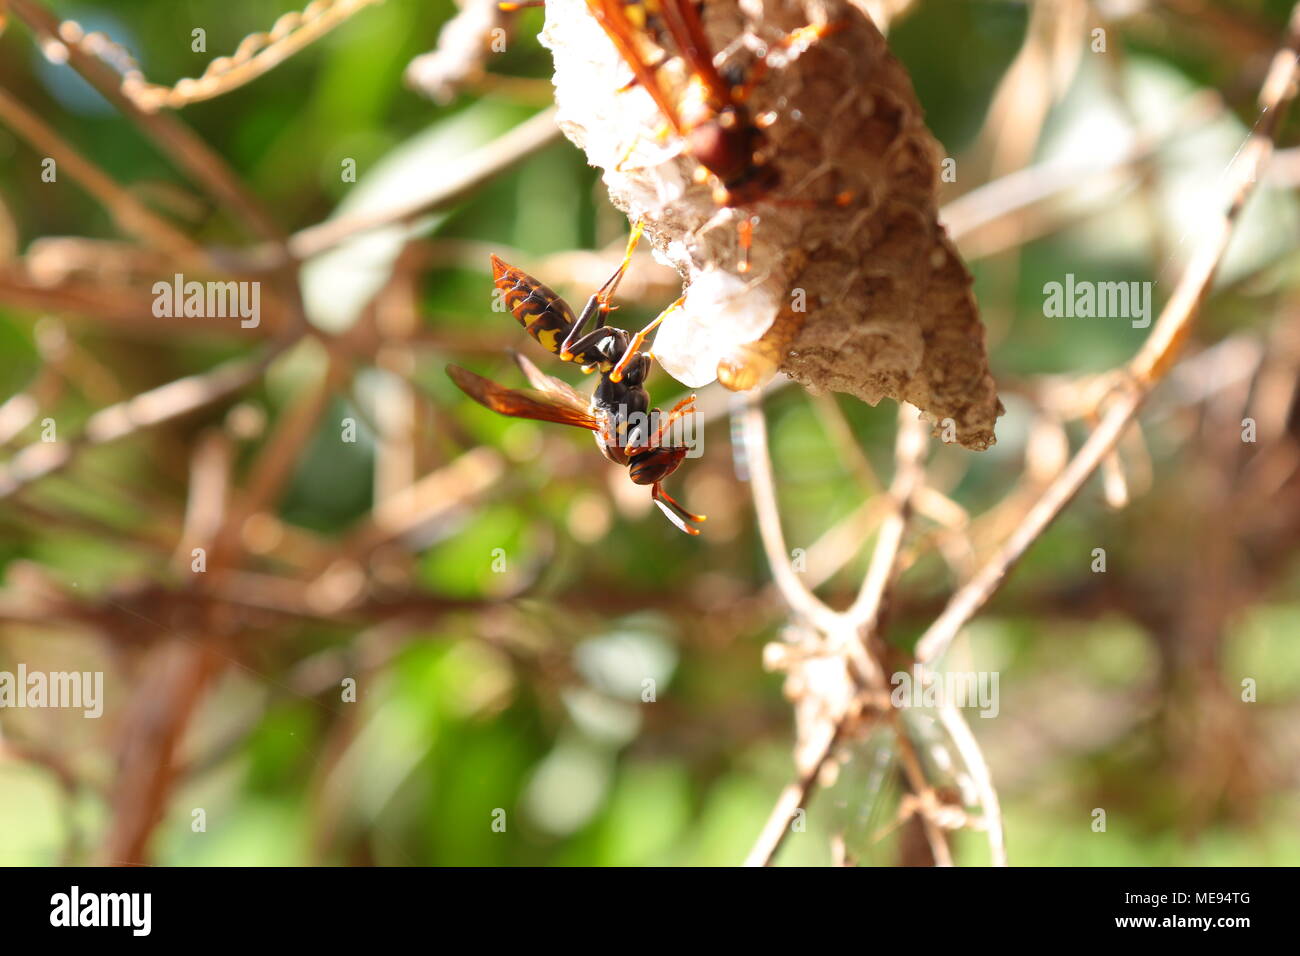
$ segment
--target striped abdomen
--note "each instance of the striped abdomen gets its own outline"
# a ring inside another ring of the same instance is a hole
[[[551,353],[558,354],[562,342],[575,323],[576,317],[568,304],[545,284],[492,255],[491,260],[495,287],[500,291],[505,305],[529,334]]]

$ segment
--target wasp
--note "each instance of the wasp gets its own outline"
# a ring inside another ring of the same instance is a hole
[[[639,85],[650,95],[667,123],[668,129],[682,141],[684,150],[698,163],[694,178],[701,183],[712,181],[714,203],[727,208],[745,207],[771,198],[781,184],[781,175],[766,153],[767,137],[764,130],[777,120],[774,113],[753,117],[745,102],[767,71],[767,50],[760,56],[748,74],[732,65],[719,68],[701,19],[698,0],[586,0],[589,9],[634,75],[627,88]],[[772,45],[786,49],[804,49],[838,27],[834,24],[820,24],[793,31]],[[671,88],[661,68],[675,55],[683,60],[688,77],[684,87]],[[748,216],[739,223],[739,243],[745,254],[739,271],[748,272],[754,219]],[[542,5],[543,0],[522,0],[498,5],[507,10]],[[852,198],[849,193],[839,193],[831,202],[842,207]]]
[[[587,0],[588,7],[633,73],[633,82],[647,91],[688,154],[696,160],[695,180],[702,183],[712,181],[713,200],[721,207],[740,208],[771,199],[781,184],[781,175],[766,152],[767,138],[764,130],[777,120],[774,113],[754,117],[745,102],[766,73],[768,52],[764,50],[747,75],[732,64],[719,69],[695,0]],[[801,50],[838,28],[835,24],[808,25],[785,36],[774,46]],[[661,69],[674,53],[682,59],[689,77],[684,88],[669,89]],[[740,245],[746,255],[739,270],[746,273],[754,219],[749,216],[740,222]],[[831,201],[836,205],[846,205],[852,195],[842,192]],[[790,203],[798,200],[781,199],[773,201]]]
[[[676,527],[691,536],[701,533],[696,526],[707,518],[688,511],[662,488],[663,480],[677,470],[689,450],[685,445],[665,444],[665,436],[676,422],[694,412],[694,395],[679,401],[666,415],[652,408],[644,383],[652,367],[653,355],[640,349],[646,338],[682,300],[676,302],[636,335],[607,323],[611,297],[626,269],[641,231],[637,224],[620,268],[592,295],[578,317],[562,298],[540,281],[492,255],[493,281],[511,312],[529,335],[550,352],[600,375],[589,400],[565,382],[542,372],[525,355],[514,355],[532,389],[511,389],[453,364],[446,371],[459,388],[476,401],[499,414],[584,428],[593,432],[598,447],[606,459],[629,469],[629,476],[636,485],[650,485],[652,500]],[[594,317],[597,325],[589,332],[585,327]]]
[[[700,182],[713,178],[715,202],[724,206],[743,206],[767,197],[780,185],[780,175],[763,154],[766,138],[759,123],[753,119],[743,101],[754,82],[727,82],[717,67],[696,6],[689,0],[643,0],[638,5],[619,0],[588,0],[588,7],[633,72],[634,79],[653,99],[674,134],[682,140],[686,150],[699,164],[696,177]],[[683,59],[689,75],[685,90],[672,91],[661,80],[661,68],[673,51]],[[657,56],[648,50],[647,37],[660,49]]]

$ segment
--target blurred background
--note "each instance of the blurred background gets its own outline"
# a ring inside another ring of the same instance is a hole
[[[575,382],[492,306],[489,252],[540,276],[579,305],[617,262],[628,230],[579,150],[528,120],[549,106],[550,55],[536,43],[541,10],[506,20],[508,42],[441,103],[403,81],[408,62],[433,48],[454,4],[392,0],[368,5],[264,77],[177,113],[252,199],[251,209],[204,188],[173,152],[182,135],[123,116],[11,13],[0,50],[0,671],[103,671],[104,716],[49,709],[0,710],[0,863],[730,865],[743,859],[792,770],[793,721],[780,676],[764,671],[761,651],[788,623],[757,536],[742,457],[732,453],[728,393],[700,390],[705,452],[667,482],[674,496],[710,518],[703,537],[684,537],[576,430],[498,417],[465,399],[442,371],[452,361],[516,386],[510,347]],[[1011,862],[1026,865],[1300,864],[1300,255],[1300,125],[1291,119],[1278,130],[1278,156],[1241,224],[1191,343],[1112,463],[1057,521],[949,653],[950,668],[999,672],[999,716],[969,719],[1000,792]],[[934,447],[928,481],[958,506],[950,522],[920,521],[889,614],[888,640],[902,659],[955,587],[1011,526],[1085,431],[1071,398],[1134,352],[1146,333],[1122,320],[1046,318],[1043,285],[1065,279],[1152,282],[1158,310],[1205,222],[1223,208],[1223,174],[1257,118],[1256,95],[1290,14],[1290,0],[1042,0],[1031,2],[921,0],[874,4],[957,173],[944,187],[945,217],[972,269],[1006,413],[988,453]],[[787,544],[805,553],[806,578],[833,607],[850,603],[867,565],[873,475],[890,478],[897,410],[776,385],[764,399]],[[278,0],[127,0],[31,5],[113,37],[154,83],[190,77],[295,6]],[[895,818],[901,787],[888,747],[870,739],[783,849],[780,863],[828,864],[831,832],[848,828],[863,863],[926,862]],[[153,316],[151,286],[177,273],[263,281],[262,322]],[[644,256],[628,272],[616,321],[633,329],[677,295],[676,277]],[[78,156],[127,193],[110,209],[76,182]],[[195,244],[195,258],[155,230],[124,228],[136,203]],[[408,201],[427,204],[405,222],[357,233],[347,225]],[[954,845],[958,863],[987,862],[982,836],[963,830]],[[658,371],[650,393],[665,408],[685,390]],[[483,175],[428,201],[469,169]],[[46,157],[60,156],[56,181],[41,179]]]

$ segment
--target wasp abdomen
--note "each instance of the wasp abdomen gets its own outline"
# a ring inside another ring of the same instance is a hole
[[[550,352],[558,355],[562,341],[575,324],[576,318],[569,305],[547,285],[493,255],[491,259],[495,286],[500,292],[506,307],[524,328],[526,332]]]

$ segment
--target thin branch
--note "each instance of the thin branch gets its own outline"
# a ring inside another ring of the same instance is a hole
[[[98,321],[111,325],[115,331],[146,337],[155,337],[162,333],[159,319],[152,314],[153,297],[146,292],[69,277],[48,285],[23,266],[21,259],[18,264],[0,265],[0,304],[19,310],[41,313],[51,313],[70,319]],[[169,338],[188,337],[209,337],[235,334],[262,338],[269,323],[263,322],[255,329],[243,329],[237,322],[215,325],[204,323],[167,324],[165,333]]]
[[[966,766],[977,793],[985,822],[993,865],[1003,867],[1008,865],[1000,804],[986,760],[970,728],[958,708],[945,698],[937,708],[939,719]]]
[[[232,55],[217,58],[209,63],[200,77],[183,79],[171,86],[150,83],[124,48],[99,32],[77,38],[80,27],[72,21],[65,21],[60,32],[65,41],[78,43],[94,54],[102,47],[107,58],[123,60],[129,65],[123,77],[122,90],[140,109],[152,113],[164,108],[175,109],[214,98],[237,89],[260,77],[344,22],[360,10],[382,0],[314,0],[302,12],[292,11],[278,18],[269,31],[247,35]]]
[[[212,551],[215,561],[228,568],[237,567],[236,555],[244,552],[242,541],[248,519],[274,505],[293,474],[301,454],[313,437],[338,388],[345,382],[347,369],[339,359],[331,354],[325,360],[317,378],[304,388],[278,416],[273,431],[264,438],[256,456],[249,465],[240,491],[233,496],[222,526],[214,536]]]
[[[457,166],[456,174],[448,177],[430,177],[427,186],[398,206],[377,212],[326,221],[295,233],[289,243],[289,251],[296,259],[307,259],[326,251],[357,235],[382,227],[409,222],[418,217],[455,204],[506,169],[559,139],[560,132],[556,122],[556,110],[551,108],[534,116],[467,156]]]
[[[871,564],[854,605],[841,614],[823,606],[814,618],[810,609],[804,612],[829,639],[831,649],[845,655],[857,687],[880,698],[879,707],[889,707],[883,670],[872,653],[867,639],[876,630],[887,591],[894,579],[903,539],[910,519],[912,496],[923,483],[927,434],[915,409],[905,404],[900,407],[896,454],[897,468],[888,494],[892,508],[880,531]],[[745,409],[745,444],[755,505],[768,558],[783,596],[792,609],[815,597],[796,577],[785,555],[761,408],[753,399]],[[780,848],[796,811],[808,801],[837,744],[849,727],[863,718],[862,699],[843,712],[819,724],[810,731],[821,738],[810,741],[813,758],[796,780],[784,789],[745,861],[747,866],[770,866]],[[905,729],[895,714],[893,725],[909,783],[919,795],[929,790],[922,767],[906,737]],[[923,814],[921,823],[937,865],[952,865],[951,854],[942,830],[929,815]]]
[[[944,832],[927,808],[937,803],[935,799],[926,800],[926,796],[935,797],[926,779],[923,767],[901,717],[896,710],[891,715],[898,747],[898,751],[903,771],[913,792],[921,801],[919,808],[920,820],[936,866],[951,867],[953,863],[951,852]]]
[[[258,379],[271,360],[279,353],[278,348],[256,359],[232,361],[202,374],[182,378],[96,412],[87,421],[81,434],[73,439],[31,444],[20,450],[0,468],[0,500],[8,497],[27,485],[64,467],[71,462],[79,448],[100,445],[126,437],[141,430],[176,418],[235,393]]]
[[[98,166],[86,158],[36,115],[27,109],[5,89],[0,86],[0,119],[23,138],[39,153],[55,161],[57,170],[65,171],[106,209],[124,233],[136,237],[157,250],[194,262],[206,261],[206,254],[182,232],[142,204],[126,189],[119,185]]]
[[[745,454],[750,476],[750,483],[762,542],[777,585],[790,608],[826,633],[840,629],[840,616],[818,598],[800,579],[792,566],[782,530],[767,439],[767,431],[760,395],[749,396],[737,414],[742,424]]]
[[[807,803],[828,760],[847,725],[847,721],[842,721],[837,724],[826,724],[824,730],[827,739],[817,747],[818,758],[795,781],[784,788],[755,843],[744,862],[745,867],[765,867],[771,864],[789,831],[790,823],[797,811]]]
[[[893,508],[882,524],[870,565],[857,597],[845,615],[855,626],[863,640],[875,629],[888,587],[892,581],[903,538],[909,521],[913,494],[923,482],[923,459],[928,437],[915,408],[905,403],[900,405],[896,453],[897,468],[889,492]]]

